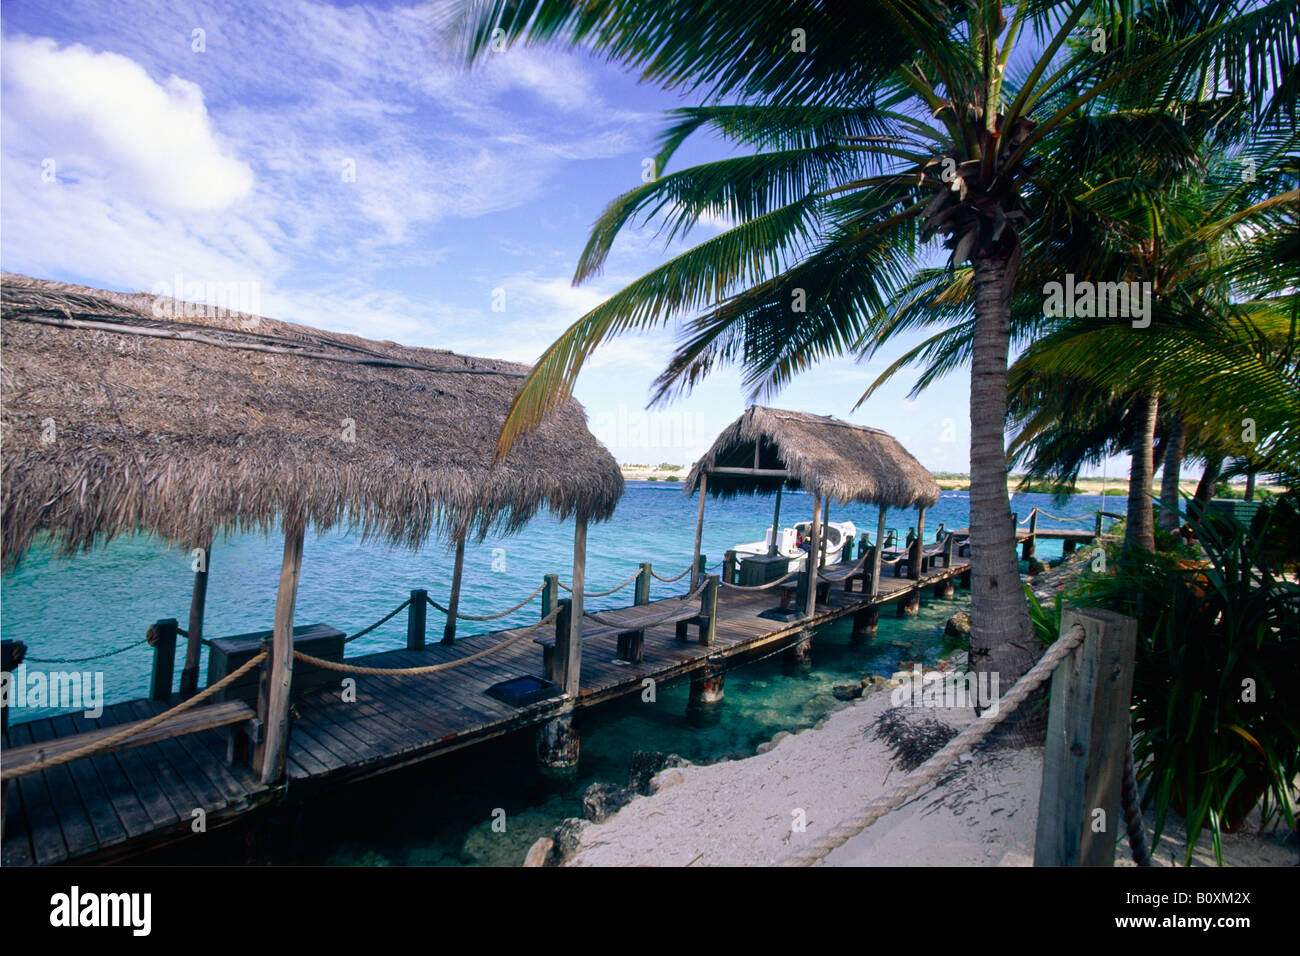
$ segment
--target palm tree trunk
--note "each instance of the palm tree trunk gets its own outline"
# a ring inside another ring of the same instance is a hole
[[[971,626],[971,655],[974,671],[996,673],[1002,687],[1009,686],[1034,663],[1041,649],[1033,632],[1020,578],[1008,491],[1005,440],[1009,330],[1009,302],[1006,294],[1008,262],[1001,257],[973,258],[976,314],[971,372],[971,455],[970,518],[972,565]]]
[[[1151,500],[1154,472],[1151,450],[1154,442],[1158,407],[1158,396],[1154,394],[1138,395],[1134,408],[1130,479],[1124,551],[1139,549],[1154,551],[1154,529]]]
[[[1253,468],[1247,471],[1244,500],[1252,500],[1255,494],[1256,480],[1256,472]]]
[[[1181,415],[1175,412],[1173,427],[1168,437],[1165,450],[1161,490],[1161,505],[1159,526],[1166,531],[1176,531],[1180,524],[1180,496],[1179,492],[1181,465],[1185,442],[1185,425]]]
[[[1211,499],[1220,474],[1222,470],[1223,458],[1207,458],[1206,466],[1199,482],[1189,509],[1189,516],[1194,523],[1204,511]]]

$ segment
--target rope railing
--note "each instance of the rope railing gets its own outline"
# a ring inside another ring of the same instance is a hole
[[[720,587],[744,591],[760,591],[769,589],[775,587],[801,575],[803,572],[799,570],[789,572],[783,576],[770,582],[760,585],[742,585],[721,581]]]
[[[1056,667],[1085,640],[1084,626],[1076,624],[1047,650],[1036,664],[1018,680],[1004,698],[1000,698],[997,715],[976,719],[946,745],[892,788],[869,802],[857,812],[834,826],[828,833],[812,842],[810,846],[784,858],[777,864],[783,866],[808,866],[816,863],[887,814],[910,800],[924,787],[949,768],[954,761],[971,750],[1014,712],[1042,684],[1050,678]]]
[[[864,555],[848,568],[836,573],[831,573],[823,569],[818,570],[817,575],[819,579],[835,582],[839,582],[844,580],[859,572],[865,565],[869,555]]]
[[[132,725],[117,733],[33,765],[25,765],[0,772],[0,782],[30,773],[65,764],[115,748],[120,743],[138,735],[191,708],[229,685],[260,664],[267,656],[266,651],[261,651],[228,675],[187,700],[153,717]]]
[[[454,615],[457,619],[474,622],[485,622],[500,619],[516,612],[525,606],[538,596],[545,589],[546,583],[542,584],[524,599],[515,605],[503,611],[488,615],[465,615],[458,612]],[[428,603],[446,616],[451,613],[448,609],[426,595]]]
[[[330,671],[370,676],[419,676],[442,672],[467,665],[504,649],[520,641],[539,628],[554,622],[561,609],[557,608],[539,622],[524,628],[497,644],[469,656],[438,664],[406,668],[382,668],[331,661],[310,655],[295,649],[293,653],[295,659]]]
[[[409,606],[411,601],[410,597],[400,604],[391,612],[370,626],[344,638],[345,644],[364,636],[386,623],[401,611]]]
[[[652,567],[650,570],[651,575],[656,579],[664,583],[673,583],[689,574],[696,565],[694,559],[691,564],[679,574],[669,578],[661,576],[655,572]]]
[[[613,627],[625,627],[634,626],[639,629],[653,627],[663,623],[680,613],[681,607],[672,607],[663,614],[653,617],[629,619],[611,619],[598,612],[584,612],[584,616],[603,625]],[[699,597],[705,589],[706,585],[701,585],[691,592],[677,599],[682,605]]]
[[[627,579],[614,587],[604,591],[596,592],[584,592],[582,596],[585,598],[597,598],[607,596],[625,588],[637,580],[640,575],[640,569]],[[570,593],[573,593],[573,588],[557,580],[558,586]]]
[[[28,656],[24,656],[24,662],[48,664],[61,664],[80,663],[107,658],[137,647],[149,640],[147,637],[123,647],[110,651],[95,655],[77,658],[40,658]]]

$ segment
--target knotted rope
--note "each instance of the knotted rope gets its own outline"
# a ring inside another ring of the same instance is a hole
[[[597,592],[584,592],[582,596],[585,598],[595,598],[607,596],[625,588],[639,577],[640,572],[639,570],[630,577],[618,585],[605,591]],[[557,581],[560,587],[569,593],[573,593],[572,587],[560,581]]]
[[[659,575],[651,568],[651,575],[656,579],[664,583],[673,583],[688,574],[696,566],[694,561],[684,570],[675,576],[670,578],[666,578]]]
[[[529,603],[545,589],[545,582],[524,599],[515,605],[501,612],[489,615],[478,616],[456,613],[455,617],[460,620],[475,622],[484,622],[499,619],[514,613]],[[426,595],[429,604],[444,614],[449,615],[450,611]]]
[[[502,650],[518,642],[540,627],[553,623],[560,612],[559,607],[536,624],[523,629],[496,645],[466,657],[438,664],[407,668],[381,668],[330,661],[309,655],[297,650],[293,652],[296,659],[331,671],[371,676],[418,676],[436,673],[460,667]]]
[[[598,612],[584,612],[584,616],[606,626],[628,629],[640,629],[652,627],[665,622],[681,612],[681,607],[671,608],[662,615],[651,618],[637,618],[633,620],[624,619],[620,620],[607,618]],[[683,604],[701,595],[706,586],[702,585],[695,590],[677,599]]]
[[[972,750],[986,736],[1013,713],[1024,700],[1051,676],[1056,667],[1083,642],[1085,635],[1083,625],[1075,625],[1045,652],[1037,664],[1021,677],[1000,702],[996,716],[977,719],[928,760],[889,790],[875,798],[854,814],[833,827],[828,833],[812,842],[810,846],[779,861],[780,866],[808,866],[817,862],[888,813],[907,802],[920,790],[949,768],[953,761]]]
[[[131,725],[117,733],[33,765],[27,765],[0,771],[0,782],[30,773],[61,765],[115,748],[117,744],[140,734],[176,715],[193,707],[230,684],[261,663],[267,656],[266,651],[261,651],[234,671],[194,696],[171,708],[140,723]]]
[[[720,582],[721,587],[744,591],[760,591],[769,589],[782,584],[802,574],[802,571],[794,570],[773,581],[760,585],[752,585],[748,586],[725,582]]]

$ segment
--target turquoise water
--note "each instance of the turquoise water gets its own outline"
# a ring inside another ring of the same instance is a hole
[[[123,647],[141,639],[152,621],[173,616],[186,625],[193,577],[189,553],[142,537],[115,541],[90,553],[60,559],[39,546],[0,585],[0,634],[28,645],[29,670],[102,668],[107,703],[146,696],[152,651],[144,644],[103,660],[80,665],[40,664],[35,659],[78,658]],[[453,557],[435,542],[418,552],[361,542],[358,535],[336,531],[307,535],[295,621],[300,624],[326,622],[350,634],[374,622],[403,601],[412,588],[426,587],[434,599],[446,604]],[[670,577],[689,565],[697,506],[676,483],[630,482],[613,520],[590,527],[586,591],[603,591],[630,576],[641,560],[650,560],[659,574]],[[511,606],[539,585],[544,572],[557,572],[571,582],[572,525],[543,515],[516,536],[467,545],[460,611],[483,615]],[[210,637],[262,630],[271,625],[282,550],[281,539],[251,533],[217,541],[211,556],[205,634]],[[708,501],[702,547],[712,567],[737,543],[760,540],[771,521],[771,497]],[[1088,514],[1102,505],[1099,496],[1077,496],[1058,506],[1046,495],[1016,495],[1012,508],[1024,517],[1035,504],[1062,518]],[[926,517],[927,540],[942,521],[950,529],[968,525],[968,494],[947,491]],[[349,655],[402,647],[405,641],[405,612],[349,646]],[[831,521],[851,520],[874,535],[879,514],[872,505],[831,506]],[[502,622],[459,625],[466,635],[539,619],[540,598]],[[800,492],[783,495],[782,525],[809,518],[812,499]],[[887,523],[902,535],[915,523],[916,512],[890,512]],[[594,609],[630,604],[631,589],[588,602]],[[40,707],[11,712],[15,722],[57,713]],[[1043,541],[1037,549],[1041,559],[1059,556],[1061,543]],[[652,596],[666,596],[682,586],[653,581]],[[443,619],[430,608],[429,632],[439,634]],[[1063,525],[1040,517],[1040,527],[1080,527],[1078,522]]]
[[[537,772],[531,729],[309,801],[296,821],[279,828],[295,832],[283,862],[359,865],[518,865],[530,845],[567,817],[580,815],[580,792],[594,780],[626,784],[631,754],[638,749],[675,752],[698,764],[748,755],[775,733],[809,728],[837,705],[831,688],[871,673],[887,675],[915,660],[932,661],[944,651],[943,623],[968,597],[961,591],[951,601],[924,596],[919,616],[903,619],[884,613],[875,640],[860,646],[850,642],[848,620],[820,629],[815,639],[812,670],[786,673],[780,654],[730,669],[719,720],[699,727],[686,719],[688,681],[659,686],[655,703],[626,698],[578,716],[582,761],[577,778],[560,783]],[[187,554],[140,539],[116,542],[89,554],[60,559],[38,548],[2,583],[0,620],[5,637],[27,642],[31,658],[78,657],[131,644],[158,617],[187,618],[192,575]],[[438,545],[416,553],[360,542],[355,535],[334,532],[307,538],[297,613],[298,623],[327,622],[349,632],[370,624],[402,601],[412,587],[426,587],[439,601],[446,597],[452,557]],[[696,504],[674,483],[630,483],[614,520],[590,528],[587,590],[604,590],[629,576],[643,559],[667,577],[688,566],[693,541]],[[462,612],[490,613],[520,600],[551,570],[570,580],[572,526],[543,516],[512,538],[467,545]],[[248,534],[215,545],[211,565],[206,633],[211,636],[264,629],[272,618],[282,542]],[[759,539],[771,517],[771,498],[708,502],[703,544],[711,566],[734,544]],[[107,702],[145,696],[152,652],[144,645],[79,669],[103,667]],[[226,829],[157,853],[144,862],[247,862],[244,832]],[[950,529],[968,525],[968,495],[948,491],[927,515],[927,539],[942,520]],[[1098,497],[1077,497],[1057,506],[1045,495],[1020,495],[1012,508],[1025,516],[1035,504],[1064,517],[1087,514],[1101,505]],[[350,646],[350,654],[404,646],[405,613]],[[874,534],[878,515],[872,506],[835,506],[830,520],[850,520]],[[804,519],[812,509],[809,496],[788,493],[783,499],[783,525]],[[506,621],[523,624],[538,619],[538,600]],[[905,534],[916,513],[894,513],[887,524]],[[588,603],[602,608],[628,602],[626,591]],[[1038,552],[1043,559],[1060,555],[1060,542],[1040,542]],[[28,708],[10,715],[15,722],[45,715],[50,711]],[[681,587],[654,582],[655,597]],[[430,630],[436,634],[442,620],[430,610]],[[501,625],[463,625],[465,634]],[[1042,518],[1039,527],[1059,526]]]

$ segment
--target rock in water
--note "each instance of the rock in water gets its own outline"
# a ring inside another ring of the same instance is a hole
[[[631,756],[628,787],[637,793],[647,796],[650,792],[649,787],[651,779],[662,770],[672,767],[689,766],[689,762],[676,754],[653,751],[634,751]]]
[[[523,867],[541,867],[546,866],[554,848],[554,839],[542,837],[538,839],[530,848],[523,862]]]
[[[631,801],[636,794],[633,790],[613,784],[597,782],[590,785],[584,792],[582,798],[582,813],[584,819],[596,823],[602,822]]]
[[[676,768],[668,768],[656,775],[651,781],[649,786],[652,793],[656,793],[662,790],[685,783],[685,777],[681,770]]]
[[[945,627],[945,635],[957,638],[969,638],[971,628],[969,611],[956,611],[949,619]]]
[[[582,832],[587,825],[586,821],[575,818],[567,818],[556,828],[553,839],[553,846],[551,856],[551,865],[557,866],[562,865],[575,855],[580,845]]]
[[[855,699],[861,696],[863,692],[863,686],[859,683],[854,684],[841,684],[835,685],[832,689],[832,693],[835,698],[842,701],[847,701]]]

